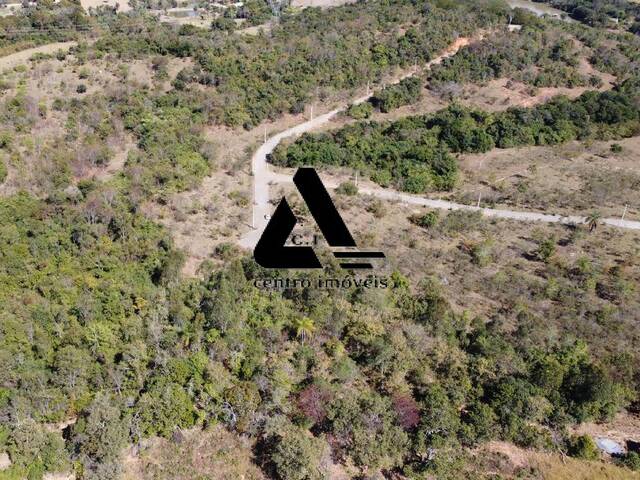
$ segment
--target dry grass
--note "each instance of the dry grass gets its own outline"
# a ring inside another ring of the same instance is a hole
[[[625,218],[632,220],[640,219],[640,175],[637,170],[637,165],[640,160],[640,138],[634,137],[616,142],[573,142],[553,147],[529,147],[502,150],[496,149],[488,153],[462,156],[460,162],[462,173],[460,181],[452,193],[443,196],[466,203],[476,203],[479,195],[483,205],[566,214],[587,214],[596,209],[606,216],[617,217],[623,213],[624,206],[629,205]],[[622,146],[622,152],[613,153],[610,147],[615,143]]]
[[[640,473],[623,468],[601,461],[587,461],[575,459],[561,455],[522,449],[505,442],[494,441],[486,444],[475,452],[475,456],[478,470],[488,476],[497,475],[504,479],[557,480],[636,480],[640,478]]]
[[[184,440],[180,444],[159,437],[145,441],[146,446],[136,455],[131,448],[126,458],[123,480],[189,480],[197,478],[207,478],[219,480],[264,480],[264,475],[252,461],[251,440],[243,439],[227,431],[220,425],[205,431],[193,430],[184,432]]]

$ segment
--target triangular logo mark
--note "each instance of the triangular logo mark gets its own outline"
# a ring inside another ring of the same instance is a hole
[[[275,212],[266,227],[254,250],[254,256],[257,263],[266,268],[323,268],[312,247],[308,246],[285,246],[286,241],[296,225],[296,218],[285,198],[282,198]],[[337,210],[316,171],[312,168],[299,168],[293,179],[296,186],[318,226],[330,247],[357,247],[355,241]],[[384,258],[383,252],[333,252],[337,258]],[[373,268],[369,263],[345,263],[341,265],[348,268]]]

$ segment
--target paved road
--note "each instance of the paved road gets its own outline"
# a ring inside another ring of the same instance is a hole
[[[292,178],[286,175],[272,171],[267,161],[267,157],[284,138],[302,134],[318,127],[329,121],[337,114],[346,108],[346,106],[334,110],[304,122],[271,137],[262,145],[258,149],[252,157],[252,171],[254,179],[253,229],[241,238],[239,242],[242,247],[250,249],[254,247],[265,228],[274,207],[270,202],[269,188],[271,184],[291,182]],[[498,218],[532,222],[537,221],[551,223],[576,224],[585,223],[585,216],[564,216],[531,212],[485,208],[411,195],[388,189],[360,188],[359,192],[392,201],[397,201],[408,204],[425,206],[431,208],[451,210],[481,210],[485,216]],[[622,228],[640,230],[640,222],[609,218],[603,218],[600,223]],[[468,39],[459,39],[443,54],[429,63],[425,68],[440,62],[445,58],[456,53],[458,49],[469,43]],[[357,99],[352,103],[361,103],[369,99],[371,95],[366,95]],[[419,72],[415,71],[397,79],[395,82]],[[336,187],[327,181],[326,186],[331,189]]]

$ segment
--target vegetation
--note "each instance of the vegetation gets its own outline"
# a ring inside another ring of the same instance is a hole
[[[530,26],[525,25],[520,32],[511,33],[507,32],[494,33],[485,39],[462,48],[457,54],[446,59],[439,65],[434,65],[429,74],[429,88],[436,90],[445,90],[449,83],[484,83],[495,78],[510,78],[538,87],[575,87],[588,85],[589,79],[578,72],[579,50],[571,36],[562,32],[547,24],[539,22]]]
[[[633,80],[628,80],[611,92],[586,92],[574,101],[560,96],[544,104],[530,108],[512,108],[504,112],[492,114],[455,105],[431,115],[411,117],[391,122],[362,122],[350,125],[331,133],[306,134],[289,146],[280,145],[270,158],[274,164],[291,167],[308,165],[348,166],[367,173],[378,184],[416,193],[452,189],[457,177],[457,164],[451,153],[485,152],[495,147],[506,148],[527,145],[549,145],[562,143],[575,139],[601,138],[606,139],[630,136],[640,131],[640,118],[636,103],[639,93]]]
[[[193,83],[215,86],[215,94],[206,102],[211,120],[217,123],[250,128],[267,119],[273,119],[286,112],[300,113],[307,102],[317,94],[321,100],[337,90],[351,89],[379,79],[393,67],[423,63],[450,44],[455,37],[506,19],[507,6],[488,0],[440,8],[425,1],[394,0],[390,2],[371,2],[325,10],[310,8],[294,14],[283,14],[280,21],[269,33],[256,36],[238,35],[216,30],[209,32],[186,26],[177,31],[168,27],[141,21],[119,22],[92,47],[98,55],[116,55],[122,58],[133,58],[145,55],[168,54],[180,57],[193,56],[197,65],[182,70],[174,83],[176,88],[197,90]],[[398,25],[410,25],[402,35],[397,34]]]
[[[163,231],[136,213],[125,196],[108,197],[106,187],[85,187],[81,201],[48,204],[23,194],[2,200],[3,239],[1,265],[3,318],[0,348],[4,365],[0,411],[3,421],[2,446],[10,452],[15,472],[54,470],[78,461],[84,478],[112,478],[118,471],[122,446],[150,435],[172,436],[176,429],[221,423],[234,431],[259,438],[262,453],[280,478],[317,478],[326,466],[323,453],[329,447],[365,470],[399,468],[409,476],[451,468],[444,453],[431,460],[427,452],[501,437],[525,446],[549,444],[539,424],[559,429],[570,422],[607,419],[632,399],[631,385],[591,355],[585,343],[560,337],[544,345],[529,340],[549,327],[522,316],[520,330],[509,333],[500,322],[454,313],[436,281],[428,278],[414,290],[402,275],[393,274],[393,288],[360,296],[356,289],[341,291],[293,290],[278,294],[254,289],[253,279],[271,275],[246,259],[198,280],[182,280],[178,273],[182,261]],[[42,424],[59,422],[77,416],[64,447],[58,437],[42,434]],[[438,228],[458,231],[474,219],[467,214],[451,214],[438,223]],[[288,412],[278,423],[263,423],[278,412]],[[425,342],[440,344],[437,350],[424,349]],[[437,351],[457,352],[456,359]]]
[[[361,120],[369,118],[373,112],[373,107],[370,102],[362,102],[364,103],[350,105],[346,112],[346,114],[352,118],[357,120]]]
[[[495,438],[542,450],[556,448],[581,458],[594,458],[591,440],[566,436],[567,426],[583,421],[605,421],[638,400],[637,280],[632,265],[621,253],[605,257],[585,246],[580,260],[562,254],[562,239],[549,233],[535,235],[526,252],[536,272],[494,267],[504,255],[494,232],[479,212],[426,212],[407,219],[404,211],[393,219],[399,253],[414,232],[440,246],[436,256],[460,272],[460,285],[469,286],[471,270],[492,275],[474,287],[497,306],[488,313],[461,309],[442,271],[424,269],[411,278],[391,269],[388,288],[294,289],[271,291],[255,288],[257,278],[343,278],[335,259],[323,251],[323,272],[280,272],[262,269],[229,242],[212,252],[221,267],[203,262],[200,278],[183,278],[184,254],[174,247],[169,232],[143,215],[145,204],[194,187],[212,169],[216,153],[202,133],[209,123],[249,127],[287,111],[299,112],[317,90],[320,98],[382,77],[396,67],[425,62],[457,36],[507,18],[502,2],[433,2],[394,0],[285,14],[270,33],[252,37],[231,33],[227,21],[207,31],[188,26],[174,29],[137,14],[113,17],[110,31],[91,45],[81,43],[72,53],[79,80],[57,98],[34,101],[24,83],[25,66],[15,70],[0,103],[0,180],[9,164],[12,180],[30,167],[36,180],[31,191],[0,197],[0,453],[8,453],[12,465],[0,473],[1,478],[42,479],[45,473],[73,471],[79,480],[107,480],[121,477],[125,448],[156,436],[160,449],[140,450],[149,478],[228,478],[324,479],[345,468],[354,477],[458,478],[474,461],[468,450]],[[638,133],[638,80],[632,74],[612,92],[589,92],[573,101],[561,97],[541,106],[492,114],[455,105],[434,114],[382,123],[360,122],[331,133],[307,136],[275,152],[272,160],[280,165],[342,165],[367,173],[377,182],[413,192],[452,188],[457,178],[456,154],[515,146],[555,144],[573,139],[617,138]],[[143,58],[150,64],[158,88],[96,88],[90,63],[98,57],[110,61]],[[375,101],[349,108],[353,118],[368,118],[375,104],[382,112],[415,101],[423,85],[420,80],[409,79],[375,93]],[[36,25],[38,17],[63,25],[79,8],[63,1],[57,7],[44,3],[0,25]],[[133,142],[121,172],[102,182],[86,172],[108,165],[125,139]],[[361,213],[374,225],[395,205],[368,198]],[[193,57],[196,67],[187,67],[169,84],[169,57]],[[266,4],[248,2],[243,13],[250,23],[262,20]],[[342,201],[357,204],[357,186],[347,181],[339,186]],[[43,118],[59,123],[60,129],[40,139]],[[35,34],[31,42],[69,38],[52,32]],[[249,199],[238,189],[227,197],[247,207]],[[407,261],[418,264],[426,253],[416,248]],[[195,450],[218,464],[208,471]],[[637,468],[637,455],[622,459],[628,468]],[[38,158],[32,166],[23,164],[27,154]]]
[[[599,458],[599,450],[593,439],[587,435],[579,435],[571,438],[568,443],[568,452],[571,456],[588,460],[595,460]]]
[[[92,28],[92,22],[86,15],[80,4],[67,0],[63,0],[57,3],[49,1],[37,2],[37,5],[27,7],[16,14],[0,17],[0,54],[6,55],[19,50],[51,42],[71,40],[77,38],[79,30],[86,30]]]
[[[369,101],[382,112],[385,113],[404,105],[410,104],[416,102],[421,97],[422,82],[417,77],[409,77],[400,81],[398,84],[387,86],[379,92],[376,92]]]
[[[616,22],[621,21],[632,20],[640,14],[640,8],[636,2],[624,0],[616,1],[572,0],[547,0],[553,7],[561,9],[568,12],[571,17],[579,21],[592,26],[607,26]]]

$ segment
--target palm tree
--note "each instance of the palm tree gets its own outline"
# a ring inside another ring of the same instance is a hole
[[[312,336],[315,329],[314,321],[307,317],[302,317],[294,319],[294,325],[296,332],[297,337],[301,339],[303,344],[307,337]]]
[[[594,211],[588,215],[585,220],[585,224],[589,224],[589,230],[590,232],[594,231],[597,227],[602,216],[600,212]]]

